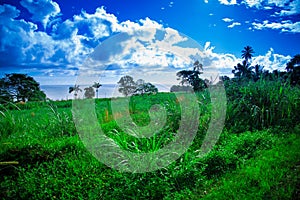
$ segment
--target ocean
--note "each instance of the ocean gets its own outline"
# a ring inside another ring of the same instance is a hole
[[[69,87],[73,86],[71,85],[41,85],[40,87],[42,91],[44,91],[47,97],[48,98],[52,100],[66,100],[75,98],[73,93],[69,94]],[[122,94],[117,91],[117,85],[115,84],[102,84],[98,91],[98,98],[108,98],[112,97],[123,96]],[[167,85],[156,85],[157,89],[158,87],[159,92],[168,92],[170,88],[170,85],[166,86]],[[80,87],[84,92],[84,88],[88,86],[80,86]],[[78,94],[79,97],[83,95],[83,91],[81,94]]]
[[[69,87],[73,86],[71,85],[41,85],[40,87],[42,91],[46,94],[47,98],[51,99],[52,100],[66,100],[75,98],[73,93],[69,93]],[[118,92],[115,84],[104,84],[99,88],[98,93],[98,98],[106,98],[118,96],[122,96],[123,95]],[[88,86],[80,86],[80,87],[84,92],[84,88]],[[80,93],[77,95],[80,96]],[[82,92],[81,96],[83,94]]]

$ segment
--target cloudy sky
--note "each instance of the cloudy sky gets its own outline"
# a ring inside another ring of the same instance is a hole
[[[2,0],[0,7],[0,75],[13,72],[30,74],[43,85],[56,84],[73,84],[77,75],[84,71],[99,76],[102,83],[116,83],[122,74],[138,74],[148,81],[165,79],[170,80],[162,73],[175,75],[176,71],[190,67],[192,62],[196,59],[200,60],[208,72],[212,72],[211,68],[222,74],[231,75],[231,69],[240,61],[241,51],[246,44],[252,46],[255,52],[252,64],[259,64],[270,70],[285,68],[285,64],[295,55],[300,53],[299,45],[300,37],[300,0],[191,0],[187,1],[179,0],[153,0],[149,1],[133,0],[76,0],[72,1],[62,0]],[[142,30],[142,34],[137,33]]]

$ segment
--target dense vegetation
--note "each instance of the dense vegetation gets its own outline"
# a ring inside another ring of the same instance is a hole
[[[7,199],[81,198],[86,199],[133,199],[137,198],[158,199],[197,199],[201,197],[215,199],[231,198],[236,195],[241,198],[255,195],[259,198],[289,198],[296,197],[299,193],[299,163],[300,154],[298,150],[300,129],[299,123],[300,103],[300,92],[299,88],[281,84],[280,82],[268,82],[261,81],[250,83],[241,87],[232,84],[227,87],[228,100],[227,117],[224,130],[218,143],[206,157],[198,158],[198,151],[210,118],[209,105],[209,93],[205,91],[198,93],[201,113],[200,126],[197,135],[188,151],[168,167],[152,172],[139,174],[121,173],[104,165],[96,160],[85,148],[77,135],[71,113],[72,101],[50,102],[35,102],[15,105],[11,104],[1,108],[1,196]],[[151,141],[134,139],[123,132],[118,127],[112,117],[110,107],[110,99],[102,99],[96,100],[96,106],[97,114],[103,130],[125,149],[133,151],[138,143],[142,151],[148,151],[152,148],[160,148],[171,139],[180,116],[174,95],[166,93],[159,93],[154,95],[131,97],[130,112],[136,123],[143,124],[149,122],[148,110],[152,103],[164,102],[169,112],[168,127],[158,134],[157,138],[150,138]],[[165,138],[164,142],[159,142],[161,137]]]
[[[300,141],[300,87],[291,80],[295,76],[295,68],[285,74],[265,73],[257,78],[257,73],[243,69],[250,66],[250,56],[244,51],[245,62],[235,69],[235,78],[231,79],[223,77],[227,99],[226,118],[223,131],[217,143],[211,151],[204,157],[199,156],[199,151],[210,121],[212,117],[210,94],[206,86],[197,92],[198,104],[200,113],[199,128],[191,146],[180,158],[166,167],[155,171],[144,173],[122,173],[103,164],[89,153],[78,136],[72,117],[72,101],[57,101],[25,102],[1,104],[0,117],[0,179],[1,185],[0,196],[4,199],[201,199],[299,199],[300,189],[300,153],[299,149]],[[111,102],[116,99],[95,99],[95,110],[99,124],[106,135],[113,139],[122,149],[134,152],[153,152],[171,142],[178,128],[178,123],[181,119],[180,101],[174,93],[156,93],[145,95],[130,96],[129,114],[136,124],[144,126],[150,123],[149,110],[153,104],[159,104],[167,110],[167,124],[151,138],[137,138],[128,134],[118,126],[116,120],[125,118],[125,114],[120,111],[116,116],[112,117]],[[77,101],[91,101],[87,99]]]
[[[38,101],[45,100],[46,96],[43,91],[40,90],[40,87],[38,82],[37,82],[31,77],[27,75],[23,74],[11,73],[13,74],[7,74],[2,78],[0,80],[0,103],[26,101]]]

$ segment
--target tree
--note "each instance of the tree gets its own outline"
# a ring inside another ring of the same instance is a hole
[[[135,93],[138,94],[143,94],[144,92],[144,87],[145,81],[142,79],[138,79],[136,82],[136,88]]]
[[[244,50],[242,50],[242,58],[245,59],[246,63],[248,63],[248,60],[252,58],[254,53],[255,53],[252,47],[248,46],[244,47]]]
[[[158,89],[152,84],[148,82],[149,83],[145,83],[145,81],[141,79],[139,79],[136,83],[136,87],[135,94],[143,94],[141,95],[146,94],[157,93],[158,91]]]
[[[121,78],[118,82],[119,87],[118,91],[124,95],[127,96],[135,93],[136,89],[136,84],[131,76],[125,75],[127,76],[121,77]]]
[[[76,85],[69,87],[69,93],[70,93],[74,92],[74,96],[76,100],[79,91],[82,92],[82,91],[79,86],[79,85],[74,84]]]
[[[286,66],[286,70],[289,72],[292,72],[293,71],[295,67],[299,67],[300,65],[300,54],[295,55],[289,62],[288,62]]]
[[[300,85],[300,54],[298,54],[294,56],[287,64],[286,69],[290,75],[290,80],[292,85]]]
[[[238,63],[237,66],[234,67],[234,71],[233,69],[232,72],[236,78],[245,78],[250,79],[252,77],[253,73],[253,67],[245,61],[244,59],[243,64]]]
[[[40,90],[40,86],[38,82],[35,81],[33,77],[31,77],[26,74],[23,74],[14,73],[10,74],[6,74],[4,78],[1,79],[0,84],[0,96],[2,101],[18,101],[16,102],[23,101],[23,102],[30,101],[36,101],[45,100],[46,96],[44,92]]]
[[[260,79],[264,74],[263,69],[264,67],[260,65],[258,65],[258,64],[254,66],[254,71],[253,80],[256,81]]]
[[[95,96],[95,92],[93,88],[93,86],[89,86],[91,87],[84,88],[85,93],[84,94],[85,98],[93,98]]]
[[[92,87],[94,87],[96,90],[97,97],[95,98],[98,98],[98,91],[99,89],[102,85],[99,83],[95,82]]]
[[[194,69],[192,70],[196,71],[199,71],[200,73],[200,70],[203,71],[203,66],[198,60],[196,61],[195,61],[194,65],[193,63]]]
[[[191,86],[184,86],[178,85],[174,85],[170,88],[170,92],[192,92],[193,90]]]
[[[194,91],[198,91],[202,90],[207,87],[205,83],[200,77],[200,76],[203,72],[199,71],[202,70],[203,70],[202,64],[199,63],[199,61],[196,61],[193,65],[193,70],[185,70],[179,71],[176,75],[178,76],[178,80],[181,80],[180,83],[183,87],[184,84],[190,85],[192,86]]]

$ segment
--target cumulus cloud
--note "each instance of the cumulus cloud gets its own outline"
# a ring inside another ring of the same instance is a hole
[[[24,20],[15,20],[15,18],[19,16],[20,12],[17,8],[6,4],[0,6],[0,42],[0,62],[3,64],[8,64],[17,63],[22,61],[26,55],[23,49],[29,46],[31,42],[30,40],[31,36],[37,28],[37,26],[31,22],[27,22]]]
[[[232,28],[236,26],[240,26],[242,24],[238,22],[234,22],[233,22],[234,20],[230,18],[223,18],[222,20],[227,23],[228,23],[232,22],[234,23],[232,23],[226,27],[231,28]]]
[[[274,22],[270,24],[266,24],[262,22],[269,18],[267,18],[256,20],[252,23],[253,27],[248,27],[249,30],[269,28],[274,29],[280,30],[282,32],[299,32],[299,26],[298,24],[299,20],[293,20],[294,23],[290,22],[286,23],[282,23],[282,20],[290,20],[292,16],[293,18],[300,14],[300,0],[242,0],[240,4],[233,0],[229,1],[230,0],[219,0],[220,3],[224,5],[244,5],[248,8],[260,10],[265,10],[269,12]],[[227,22],[231,22],[229,18],[224,18],[223,21]],[[235,23],[229,26],[233,27],[240,24]]]
[[[41,22],[45,29],[46,27],[49,22],[51,18],[56,16],[60,13],[60,9],[59,5],[51,0],[41,0],[37,1],[33,0],[21,0],[20,3],[23,7],[27,9],[32,15],[32,20],[35,22]]]
[[[177,31],[173,29],[163,27],[163,25],[149,18],[142,19],[138,21],[134,22],[128,20],[120,22],[115,15],[106,12],[103,7],[99,8],[93,13],[88,13],[84,11],[70,19],[54,24],[50,33],[40,31],[35,23],[19,19],[20,12],[16,7],[5,4],[0,6],[0,67],[22,66],[22,70],[25,69],[35,70],[49,76],[74,76],[77,70],[87,70],[92,74],[99,74],[96,70],[103,69],[108,71],[110,76],[118,76],[131,70],[138,72],[144,76],[148,75],[152,77],[159,76],[161,78],[163,73],[170,77],[173,76],[173,80],[176,81],[175,75],[178,70],[191,68],[194,61],[198,60],[202,63],[206,72],[211,73],[216,70],[224,75],[230,75],[232,68],[242,60],[231,54],[222,54],[214,52],[214,48],[208,41],[203,48],[190,38],[181,34]],[[273,53],[270,59],[284,61],[285,58]],[[90,61],[85,62],[89,54],[92,61],[89,65],[84,65]],[[100,54],[95,55],[93,52],[96,48],[100,49]],[[266,61],[259,57],[256,62]],[[223,21],[231,22],[231,19],[224,18]],[[99,67],[99,61],[104,68]],[[263,28],[259,24],[258,28]],[[98,43],[102,46],[97,47]],[[292,23],[288,21],[284,23]]]
[[[232,54],[226,53],[215,53],[214,51],[215,47],[211,45],[211,43],[210,42],[206,42],[203,50],[203,54],[202,59],[199,60],[203,63],[205,69],[207,69],[216,68],[220,74],[220,75],[224,75],[231,76],[231,72],[234,66],[239,62],[241,62],[241,59],[238,58]]]
[[[277,8],[281,9],[281,11],[280,12],[276,12],[275,14],[280,16],[291,15],[295,15],[300,13],[300,1],[298,0],[243,0],[242,3],[251,8],[263,9],[267,10],[271,10]]]
[[[235,0],[219,0],[220,3],[226,5],[233,5],[237,4],[237,1]]]
[[[263,68],[266,70],[272,71],[276,69],[281,71],[285,70],[286,64],[286,63],[290,61],[291,57],[289,56],[285,56],[278,54],[274,53],[274,51],[271,47],[270,50],[264,55],[260,55],[252,58],[252,65],[254,66],[257,64],[265,67]]]
[[[232,22],[233,20],[234,19],[226,18],[221,19],[225,22]]]
[[[267,20],[266,20],[262,22],[264,23],[259,23],[253,22],[252,24],[254,29],[260,30],[265,29],[271,29],[280,30],[282,32],[287,32],[300,33],[300,22],[297,22],[293,23],[293,22],[289,20],[278,22],[270,22]]]
[[[264,0],[244,0],[241,2],[247,5],[247,6],[252,7],[260,8],[262,3]]]
[[[282,16],[289,15],[293,15],[300,14],[300,0],[293,0],[295,1],[291,1],[288,5],[289,6],[284,7],[284,9],[280,11],[279,15]]]
[[[240,26],[242,24],[238,22],[233,22],[232,24],[228,26],[228,28],[232,28],[236,26]]]

